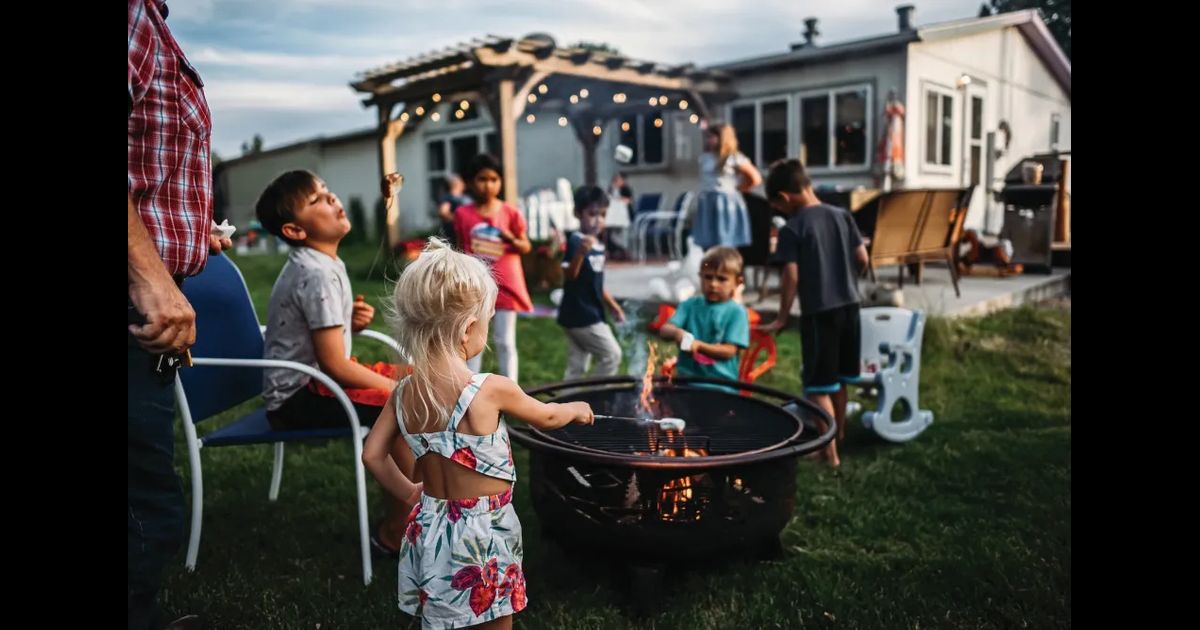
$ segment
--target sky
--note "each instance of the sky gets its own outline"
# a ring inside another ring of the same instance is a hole
[[[818,46],[896,32],[896,8],[902,1],[868,0],[805,1],[756,0],[753,4],[710,0],[407,0],[169,0],[168,25],[205,82],[205,92],[213,113],[213,150],[226,159],[240,156],[242,143],[260,133],[267,149],[323,135],[330,136],[374,126],[373,111],[361,106],[361,96],[348,86],[358,72],[490,34],[516,38],[535,32],[550,33],[561,47],[585,41],[609,44],[625,56],[672,65],[690,62],[700,66],[789,51],[790,43],[802,40],[805,17],[818,17]],[[916,26],[977,16],[982,0],[912,0]]]

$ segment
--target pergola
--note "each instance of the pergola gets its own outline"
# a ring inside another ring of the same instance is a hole
[[[559,48],[547,34],[532,34],[518,40],[493,35],[363,72],[350,86],[366,95],[364,107],[377,107],[380,175],[396,171],[395,143],[404,132],[421,124],[441,101],[462,109],[462,102],[482,101],[488,109],[498,133],[500,159],[506,165],[503,186],[505,200],[515,204],[518,195],[516,127],[522,119],[531,124],[540,116],[556,116],[560,125],[571,125],[583,151],[586,183],[597,183],[595,147],[609,120],[634,114],[671,109],[690,111],[689,120],[696,125],[709,117],[710,108],[731,98],[726,74],[698,69],[691,64],[669,66],[581,48]],[[398,241],[399,203],[387,211],[388,244]],[[660,117],[653,124],[665,124]]]

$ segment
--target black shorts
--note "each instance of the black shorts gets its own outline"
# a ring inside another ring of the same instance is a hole
[[[833,309],[811,314],[802,314],[800,320],[803,368],[802,373],[803,389],[806,394],[829,394],[837,392],[844,382],[860,376],[861,339],[860,308],[858,304],[851,304]]]
[[[267,418],[270,425],[274,430],[287,430],[350,427],[350,423],[342,404],[334,397],[321,396],[305,386],[299,389],[278,408],[267,412]],[[362,427],[371,427],[384,408],[352,402]]]

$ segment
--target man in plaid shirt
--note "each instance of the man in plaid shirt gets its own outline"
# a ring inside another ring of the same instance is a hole
[[[213,206],[210,154],[211,119],[201,80],[165,24],[166,4],[158,0],[128,0],[128,79],[129,101],[128,132],[128,277],[129,299],[128,373],[128,625],[129,629],[162,628],[155,599],[164,565],[178,547],[183,535],[184,511],[182,488],[173,468],[174,370],[180,357],[195,341],[195,313],[180,290],[184,278],[201,272],[209,254],[231,246],[229,239],[211,235]],[[186,628],[186,623],[175,622],[171,627]]]

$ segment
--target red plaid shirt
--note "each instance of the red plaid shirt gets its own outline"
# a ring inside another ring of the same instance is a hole
[[[204,268],[208,254],[208,237],[213,210],[210,146],[211,118],[198,73],[189,63],[165,23],[160,11],[160,3],[154,0],[128,0],[129,9],[128,86],[130,98],[130,112],[128,120],[128,185],[133,202],[169,272],[174,275],[194,276]]]

